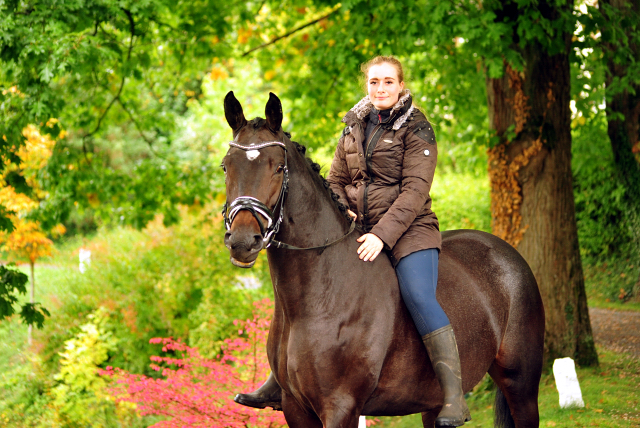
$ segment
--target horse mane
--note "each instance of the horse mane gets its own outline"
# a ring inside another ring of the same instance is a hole
[[[306,152],[307,148],[303,145],[295,141],[291,140],[291,134],[285,131],[285,134],[295,146],[297,150],[304,158],[309,169],[314,173],[313,176],[320,180],[324,188],[329,194],[331,199],[334,204],[349,222],[353,221],[351,216],[347,213],[348,207],[339,201],[339,197],[330,187],[329,183],[320,173],[322,167],[310,158],[306,156]]]

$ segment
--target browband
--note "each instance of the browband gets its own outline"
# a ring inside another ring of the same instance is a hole
[[[266,147],[277,145],[283,147],[286,152],[286,147],[284,143],[279,141],[264,142],[256,145],[254,144],[248,145],[250,146],[245,146],[235,142],[236,141],[232,141],[228,143],[230,146],[238,148],[246,151],[255,150],[259,150]]]

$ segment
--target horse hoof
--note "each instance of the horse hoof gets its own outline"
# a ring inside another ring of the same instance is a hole
[[[440,418],[436,419],[435,424],[435,426],[440,428],[451,427],[457,427],[462,426],[467,422],[471,420],[471,416],[467,416],[463,419],[458,419]]]
[[[464,419],[454,419],[446,417],[443,417],[436,419],[435,424],[436,427],[458,427],[463,425],[467,422],[471,421],[471,416],[468,412],[464,417]]]

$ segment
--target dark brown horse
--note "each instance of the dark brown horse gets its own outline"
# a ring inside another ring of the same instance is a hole
[[[442,393],[417,330],[402,301],[394,269],[383,253],[372,264],[358,259],[356,238],[364,232],[350,228],[350,222],[311,162],[304,155],[303,147],[291,141],[281,128],[282,112],[280,100],[272,93],[266,107],[266,119],[246,120],[239,102],[230,91],[225,100],[225,115],[235,137],[223,162],[226,174],[227,201],[224,212],[229,229],[224,238],[234,264],[250,268],[266,244],[275,298],[275,313],[267,343],[270,366],[282,390],[282,407],[290,428],[356,428],[359,415],[389,416],[422,413],[424,427],[432,427],[442,404]],[[538,427],[538,388],[542,367],[544,326],[544,311],[536,281],[527,263],[512,246],[492,235],[480,231],[460,230],[444,232],[436,296],[450,319],[457,338],[465,393],[473,388],[488,371],[500,389],[496,399],[497,418],[507,421],[501,426]],[[319,248],[300,250],[291,247]]]

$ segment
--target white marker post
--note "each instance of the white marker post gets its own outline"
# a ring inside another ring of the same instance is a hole
[[[575,368],[575,363],[571,358],[567,357],[567,358],[558,359],[554,360],[553,371],[557,389],[559,393],[559,404],[561,408],[581,408],[585,406],[582,396],[580,387]]]
[[[86,265],[90,265],[91,261],[91,251],[80,248],[79,253],[79,270],[82,274],[86,272]]]

